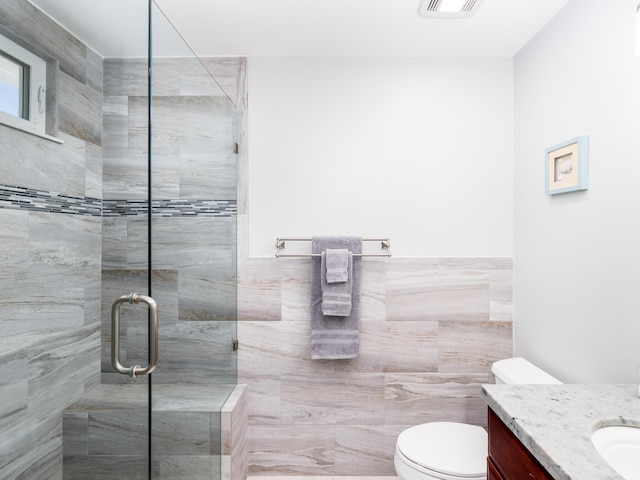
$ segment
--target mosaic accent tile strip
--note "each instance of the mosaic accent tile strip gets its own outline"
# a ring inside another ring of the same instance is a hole
[[[174,217],[195,216],[218,217],[228,217],[235,216],[237,212],[237,200],[191,200],[161,199],[159,200],[152,200],[152,205],[154,216],[161,217]],[[147,214],[148,204],[147,200],[103,200],[103,217],[109,217],[130,216],[143,215]]]
[[[16,186],[4,185],[0,184],[0,208],[19,209],[52,213],[62,213],[78,215],[112,217],[146,215],[149,203],[145,200],[102,200],[97,198],[73,196]],[[154,217],[189,217],[193,216],[210,217],[232,217],[237,215],[237,200],[216,200],[198,199],[194,200],[160,199],[151,201],[154,211]]]
[[[97,198],[83,197],[64,195],[58,193],[32,189],[23,187],[4,185],[0,185],[0,208],[19,209],[53,213],[62,213],[78,215],[101,216],[102,212],[102,200]]]

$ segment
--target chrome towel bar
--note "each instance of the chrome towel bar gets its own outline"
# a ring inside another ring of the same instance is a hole
[[[276,243],[276,257],[318,257],[322,254],[304,253],[296,253],[292,254],[282,253],[281,252],[285,247],[287,242],[311,242],[312,238],[298,238],[294,237],[290,238],[277,238]],[[386,252],[382,253],[371,253],[353,254],[354,256],[361,257],[391,257],[390,244],[390,238],[363,238],[362,242],[380,242],[380,248]]]

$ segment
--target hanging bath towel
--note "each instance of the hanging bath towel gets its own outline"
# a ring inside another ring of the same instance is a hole
[[[352,291],[353,277],[352,279],[353,254],[345,249],[326,249],[321,255],[321,270],[322,312],[324,316],[336,316],[345,317],[349,316],[352,308]],[[332,252],[340,252],[341,258],[340,263],[345,262],[338,268],[331,268]],[[335,281],[339,278],[342,281]]]
[[[357,357],[359,350],[361,263],[361,257],[352,255],[352,263],[350,271],[351,303],[351,309],[348,316],[336,316],[324,315],[322,309],[322,284],[325,279],[326,271],[323,271],[321,257],[313,257],[312,262],[311,297],[311,358],[315,360],[326,359],[348,359]],[[320,254],[328,249],[346,249],[353,254],[362,254],[362,239],[358,237],[312,237],[312,253]]]

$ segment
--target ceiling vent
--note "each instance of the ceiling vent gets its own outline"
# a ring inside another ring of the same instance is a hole
[[[419,12],[423,17],[440,18],[462,18],[469,17],[475,14],[479,8],[483,0],[423,0]]]

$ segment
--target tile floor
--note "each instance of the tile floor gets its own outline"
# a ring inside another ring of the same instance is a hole
[[[266,476],[250,475],[246,480],[398,480],[398,476]]]

